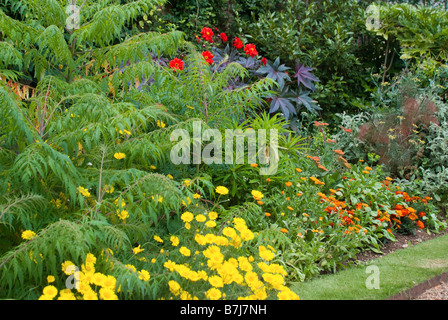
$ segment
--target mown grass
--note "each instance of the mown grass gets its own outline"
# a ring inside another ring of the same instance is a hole
[[[448,235],[444,235],[407,248],[398,250],[394,252],[356,267],[346,269],[334,274],[323,275],[309,281],[293,283],[290,288],[297,293],[302,300],[383,300],[417,285],[436,276],[448,271]],[[377,266],[379,289],[369,289],[367,283],[375,284],[371,278],[374,274],[372,270],[368,270],[368,266]]]

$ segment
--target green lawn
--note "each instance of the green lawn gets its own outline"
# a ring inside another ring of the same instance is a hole
[[[301,283],[292,283],[291,288],[304,300],[379,300],[388,298],[443,273],[448,271],[448,234],[410,247],[399,250],[387,255],[371,261],[362,266],[354,267],[341,271],[336,274],[324,275],[312,280]],[[379,289],[368,288],[366,284],[376,284],[371,278],[376,274],[369,270],[368,266],[376,266]]]

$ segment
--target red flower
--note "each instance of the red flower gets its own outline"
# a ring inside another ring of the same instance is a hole
[[[199,44],[201,41],[198,35],[195,33],[195,37],[197,40]]]
[[[201,31],[201,33],[202,39],[203,39],[207,41],[212,42],[212,37],[214,34],[211,28],[204,27]]]
[[[236,37],[235,38],[233,44],[233,45],[236,49],[240,49],[243,48],[243,44],[240,38]]]
[[[262,65],[266,65],[267,61],[268,60],[264,57],[262,57],[261,62],[264,64]]]
[[[247,44],[244,48],[244,50],[246,54],[247,55],[251,55],[249,56],[254,57],[258,55],[258,53],[255,47],[255,45],[251,44]]]
[[[350,133],[353,131],[350,129],[346,129],[348,128],[340,127],[346,132]]]
[[[203,50],[202,55],[205,59],[208,64],[212,64],[213,62],[214,55],[207,50],[208,51],[204,51]]]
[[[220,35],[220,39],[221,38],[223,42],[227,42],[228,38],[226,34],[225,33],[221,33]]]
[[[176,70],[183,70],[184,66],[184,64],[182,60],[178,58],[174,58],[174,59],[170,61],[169,66],[171,69]]]

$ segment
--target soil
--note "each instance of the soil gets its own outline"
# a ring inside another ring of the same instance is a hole
[[[448,272],[427,281],[396,295],[389,298],[388,300],[448,300]],[[397,242],[387,242],[384,247],[380,248],[383,254],[378,254],[371,251],[362,252],[357,255],[356,260],[363,262],[366,262],[388,254],[397,250],[403,249],[440,236],[448,234],[448,228],[437,234],[433,233],[429,234],[423,230],[417,230],[414,235],[410,235],[400,234],[396,235]]]

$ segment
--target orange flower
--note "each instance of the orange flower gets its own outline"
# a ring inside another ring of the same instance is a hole
[[[268,217],[272,216],[271,215],[270,213],[266,212],[265,211],[265,216]]]
[[[419,217],[423,217],[426,216],[425,212],[420,212],[419,215]]]
[[[264,204],[263,203],[263,202],[259,200],[256,202],[260,205]]]
[[[286,230],[288,229],[282,228],[279,230],[283,233],[287,233],[290,231]]]
[[[287,197],[286,200],[289,201],[290,199],[290,197]]]
[[[267,178],[267,182],[271,182],[272,180],[269,178]]]
[[[364,172],[362,173],[369,174],[369,171],[365,170],[362,171]]]
[[[336,154],[343,155],[344,155],[344,152],[342,150],[336,149],[338,150],[333,150]]]
[[[420,220],[417,221],[418,228],[419,226],[419,229],[423,229],[425,227],[423,222]]]
[[[296,195],[299,197],[303,195],[303,193],[297,193]]]
[[[288,206],[287,208],[288,210],[293,211],[294,209],[292,207]]]
[[[299,173],[303,172],[302,171],[301,169],[297,168],[296,167],[296,171]]]
[[[292,182],[289,182],[285,183],[286,186],[289,187],[292,185]]]
[[[370,167],[365,167],[365,170],[370,170],[368,171],[374,170]]]
[[[253,166],[254,168],[258,166],[258,164],[250,164],[252,168]]]
[[[393,179],[389,177],[386,177],[386,180],[391,181],[393,181]]]
[[[320,196],[320,197],[325,199],[326,197],[327,199],[326,195],[320,192],[318,192],[317,195]]]

